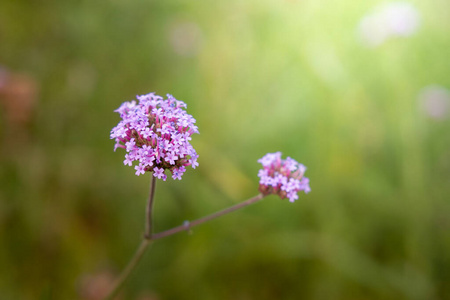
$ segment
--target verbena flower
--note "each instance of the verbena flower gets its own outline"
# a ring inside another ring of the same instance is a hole
[[[307,193],[311,191],[309,184],[309,178],[303,177],[306,167],[288,156],[285,160],[281,160],[281,152],[277,152],[275,153],[269,153],[257,161],[262,164],[263,169],[259,170],[258,176],[260,179],[259,191],[265,195],[273,194],[278,195],[281,199],[288,198],[290,202],[294,202],[298,197],[298,192],[303,191]]]
[[[116,141],[114,150],[123,147],[126,151],[124,164],[132,166],[135,161],[136,176],[151,171],[155,177],[166,180],[165,170],[169,170],[172,174],[172,178],[180,180],[188,165],[194,168],[198,165],[197,161],[198,155],[189,142],[193,133],[199,133],[198,128],[195,124],[196,120],[184,110],[187,106],[184,102],[177,100],[172,95],[167,95],[167,99],[151,93],[146,95],[138,96],[139,104],[135,101],[125,102],[116,110],[122,119],[117,126],[112,129],[110,137]]]

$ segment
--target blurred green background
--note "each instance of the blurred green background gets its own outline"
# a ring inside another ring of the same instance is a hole
[[[124,151],[114,152],[109,134],[120,118],[113,110],[142,93],[172,94],[189,105],[187,111],[195,117],[201,134],[193,136],[192,143],[200,156],[197,170],[188,169],[182,180],[157,183],[154,223],[158,232],[242,201],[257,194],[259,158],[268,152],[280,151],[307,165],[312,191],[294,203],[271,196],[254,205],[193,229],[192,234],[181,233],[156,242],[127,282],[120,299],[450,299],[450,119],[430,117],[419,100],[420,91],[429,84],[450,88],[450,2],[442,0],[412,1],[420,15],[420,26],[411,37],[394,37],[375,47],[364,44],[358,34],[359,22],[381,1],[312,1],[280,0],[180,1],[116,0],[104,1],[8,0],[0,2],[0,110],[0,299],[99,299],[133,254],[144,232],[144,213],[151,176],[134,176],[134,169],[123,165]]]

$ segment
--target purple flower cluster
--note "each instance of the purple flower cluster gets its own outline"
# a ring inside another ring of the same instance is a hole
[[[298,197],[297,191],[298,192],[303,190],[306,194],[311,191],[309,184],[309,178],[303,177],[306,167],[288,156],[286,160],[281,160],[281,152],[277,152],[275,153],[269,153],[257,161],[264,167],[258,172],[258,177],[260,177],[260,182],[259,189],[261,193],[265,195],[274,194],[280,196],[281,199],[288,198],[290,202],[294,202]]]
[[[182,175],[186,171],[185,167],[190,165],[194,169],[198,165],[197,161],[198,155],[189,142],[193,133],[199,133],[198,128],[193,124],[197,121],[183,109],[187,107],[184,102],[176,100],[173,96],[167,94],[167,99],[151,93],[146,95],[138,96],[139,104],[135,101],[125,102],[116,110],[122,119],[117,126],[112,129],[110,137],[116,141],[114,150],[121,148],[126,149],[124,164],[131,166],[135,160],[139,163],[135,167],[137,176],[151,171],[156,178],[166,180],[165,170],[169,170],[172,174],[172,178],[181,180]]]

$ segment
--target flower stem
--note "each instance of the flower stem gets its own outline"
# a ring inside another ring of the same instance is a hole
[[[144,234],[145,239],[151,240],[152,232],[152,218],[153,202],[155,190],[156,181],[156,177],[152,176],[150,191],[149,200],[147,204],[146,213],[146,223],[145,236]]]
[[[195,220],[173,228],[171,229],[154,234],[151,233],[152,229],[152,207],[155,188],[155,179],[153,176],[152,179],[149,201],[147,206],[146,223],[146,230],[142,241],[134,256],[131,260],[114,285],[114,287],[110,293],[105,299],[109,299],[112,300],[116,296],[123,284],[129,276],[140,260],[149,245],[155,240],[170,236],[179,232],[188,230],[193,227],[209,221],[259,201],[265,197],[262,193],[256,196],[240,203],[225,209]]]
[[[165,231],[153,234],[151,240],[161,239],[162,238],[175,234],[179,232],[188,230],[193,227],[201,224],[216,218],[234,211],[247,206],[256,202],[264,198],[265,196],[259,193],[258,195],[245,201],[225,209],[209,215],[190,222],[185,222],[185,224],[181,225]]]
[[[151,240],[144,238],[141,243],[135,254],[131,260],[121,274],[119,278],[115,281],[114,286],[110,293],[109,294],[105,299],[111,300],[115,298],[123,285],[142,257],[145,252],[147,248],[151,243]]]
[[[120,290],[122,286],[144,254],[147,248],[152,242],[152,219],[153,201],[155,192],[156,182],[156,178],[152,175],[149,199],[147,204],[146,211],[146,216],[145,231],[143,239],[140,245],[135,254],[124,270],[119,277],[115,282],[112,289],[105,299],[114,299],[114,298]]]

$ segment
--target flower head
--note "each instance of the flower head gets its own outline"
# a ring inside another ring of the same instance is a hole
[[[122,148],[126,150],[124,164],[131,166],[136,160],[136,175],[152,172],[155,177],[166,180],[165,170],[169,170],[173,174],[173,179],[180,179],[185,171],[185,167],[190,165],[194,168],[198,165],[197,161],[198,155],[189,142],[193,133],[200,133],[195,125],[196,120],[184,110],[187,106],[184,102],[177,100],[172,95],[167,95],[167,99],[151,93],[146,95],[137,96],[138,101],[125,102],[116,110],[122,119],[117,126],[112,129],[110,138],[116,140],[115,149]]]
[[[288,156],[286,160],[281,159],[281,152],[277,152],[275,153],[269,153],[257,161],[262,164],[263,169],[259,170],[258,177],[260,177],[260,182],[259,189],[261,193],[265,195],[274,194],[280,196],[281,199],[288,198],[290,202],[294,202],[298,197],[298,192],[303,190],[306,194],[311,191],[309,184],[309,178],[303,177],[306,167]]]

